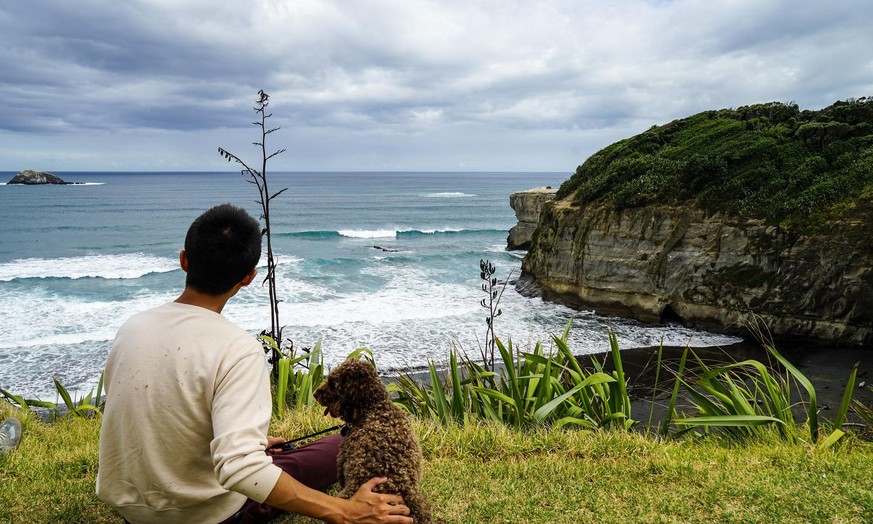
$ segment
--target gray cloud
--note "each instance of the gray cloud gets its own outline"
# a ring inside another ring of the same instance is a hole
[[[596,150],[617,139],[701,110],[777,100],[815,109],[844,98],[873,95],[873,39],[867,26],[873,5],[779,0],[697,1],[592,1],[374,0],[351,2],[320,0],[264,0],[248,2],[216,2],[209,0],[31,0],[0,4],[0,169],[14,170],[50,158],[54,169],[154,169],[149,156],[125,146],[128,142],[161,147],[166,168],[211,169],[222,167],[213,156],[217,140],[251,142],[251,107],[259,87],[270,91],[275,120],[298,153],[281,164],[289,169],[514,169],[570,170]],[[108,149],[128,152],[119,165],[104,163]]]

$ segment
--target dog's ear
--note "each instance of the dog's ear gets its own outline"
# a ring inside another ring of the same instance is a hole
[[[324,380],[313,393],[313,396],[317,402],[323,406],[327,407],[327,398],[330,386],[329,385],[329,378],[325,378]]]

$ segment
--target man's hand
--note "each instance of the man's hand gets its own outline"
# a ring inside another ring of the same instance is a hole
[[[265,501],[266,504],[294,513],[311,517],[333,524],[413,524],[413,519],[409,516],[410,510],[404,503],[401,496],[394,494],[381,494],[372,492],[375,487],[386,482],[388,478],[374,478],[362,485],[350,499],[343,499],[309,488],[293,478],[287,472],[282,472],[276,484]]]
[[[280,454],[283,450],[277,447],[276,448],[272,447],[286,442],[286,439],[281,437],[274,437],[267,435],[267,447],[266,452],[271,455]]]
[[[362,524],[373,523],[413,524],[413,519],[408,517],[410,510],[399,495],[374,493],[373,489],[377,486],[386,482],[387,478],[374,478],[362,485],[355,494],[349,500],[348,514],[349,522]]]

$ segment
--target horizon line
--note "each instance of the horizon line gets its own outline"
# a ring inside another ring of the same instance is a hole
[[[524,170],[512,171],[490,170],[272,170],[267,173],[304,174],[335,174],[339,173],[350,174],[370,174],[374,173],[393,174],[415,173],[428,174],[460,174],[465,173],[488,174],[521,174],[526,173],[539,174],[572,174],[574,171],[544,171]],[[160,174],[242,174],[241,170],[231,171],[205,170],[67,170],[45,171],[35,169],[31,171],[51,173],[115,174],[141,174],[145,173]],[[25,170],[0,170],[0,173],[11,173],[16,174]]]

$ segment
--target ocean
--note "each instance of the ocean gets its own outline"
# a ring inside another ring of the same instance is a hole
[[[288,189],[271,203],[274,250],[278,259],[277,279],[281,323],[297,349],[308,348],[321,340],[326,365],[334,365],[359,346],[371,349],[381,372],[403,372],[446,361],[453,346],[476,358],[486,333],[479,265],[481,258],[492,262],[501,281],[518,278],[524,253],[505,251],[508,230],[517,222],[508,200],[513,192],[543,186],[558,187],[570,173],[407,173],[403,172],[309,173],[268,173],[271,190]],[[132,313],[175,299],[184,285],[184,274],[178,267],[178,257],[189,223],[210,206],[228,201],[260,217],[256,188],[238,173],[68,173],[55,173],[76,185],[52,186],[0,185],[0,388],[25,397],[55,400],[52,377],[80,395],[94,389],[116,330]],[[673,326],[652,326],[626,319],[610,318],[519,295],[509,284],[500,302],[502,313],[495,321],[497,336],[527,350],[540,340],[546,345],[572,319],[570,346],[578,355],[607,351],[609,329],[616,331],[621,349],[658,345],[727,346],[741,339]],[[223,314],[254,334],[270,326],[267,290],[257,281],[232,299]],[[16,173],[0,173],[0,181],[10,180]]]

